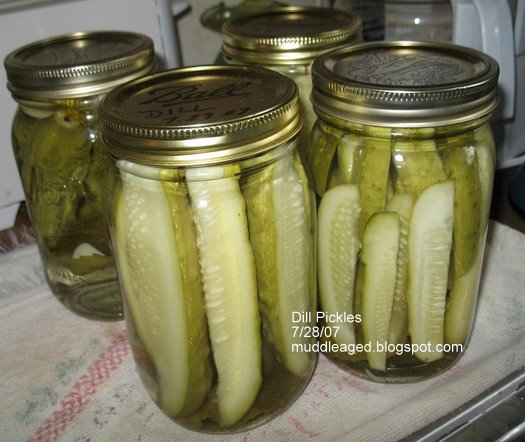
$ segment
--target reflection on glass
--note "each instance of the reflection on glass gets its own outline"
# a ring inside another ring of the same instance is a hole
[[[286,3],[270,0],[245,0],[234,6],[228,6],[223,0],[216,5],[205,10],[200,19],[202,25],[220,33],[222,25],[225,21],[239,17],[275,9],[282,6],[286,6]]]

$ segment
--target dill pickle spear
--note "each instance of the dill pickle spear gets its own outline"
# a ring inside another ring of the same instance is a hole
[[[476,148],[476,156],[480,187],[481,197],[481,214],[482,224],[483,226],[488,218],[490,212],[494,174],[496,160],[494,147],[495,145],[494,139],[489,125],[485,124],[474,132],[474,144]]]
[[[477,256],[482,230],[480,215],[482,201],[476,150],[471,137],[456,137],[447,139],[447,145],[442,148],[442,159],[444,168],[450,179],[454,180],[455,186],[454,209],[454,231],[453,254],[455,277],[460,277],[470,270]]]
[[[453,285],[449,295],[446,309],[444,338],[446,343],[453,344],[466,344],[473,322],[482,266],[485,235],[483,235],[478,251],[478,255],[474,264],[465,274],[454,278]]]
[[[337,147],[337,152],[339,171],[339,180],[341,184],[350,184],[357,183],[358,179],[355,166],[356,162],[356,158],[358,154],[360,141],[359,136],[355,135],[349,135],[347,134],[342,137]]]
[[[23,183],[30,202],[31,214],[39,228],[39,233],[48,247],[54,247],[59,239],[76,219],[81,197],[84,191],[78,187],[82,186],[87,174],[87,166],[89,159],[89,142],[85,136],[85,129],[80,123],[65,125],[60,123],[57,118],[50,118],[35,121],[31,138],[33,158],[23,164],[21,174]]]
[[[104,197],[106,180],[106,176],[111,165],[104,151],[105,148],[100,139],[91,146],[89,158],[86,164],[86,174],[84,184],[86,195],[89,195],[90,203],[87,208],[82,205],[79,209],[80,217],[84,220],[88,220],[101,219],[100,215],[104,209]]]
[[[399,251],[397,257],[397,271],[389,334],[388,342],[393,344],[404,343],[408,335],[408,312],[406,292],[408,283],[408,235],[411,216],[415,198],[412,194],[404,194],[400,193],[393,196],[387,203],[385,210],[389,212],[394,212],[399,215],[400,225]]]
[[[312,130],[312,146],[317,147],[314,149],[310,149],[308,153],[308,160],[311,171],[316,194],[322,197],[328,186],[329,174],[339,141],[343,135],[343,132],[326,124],[322,120],[318,119],[315,124]]]
[[[383,211],[385,206],[388,189],[390,162],[390,139],[371,138],[366,140],[359,156],[357,167],[358,169],[361,211],[360,218],[360,232],[362,232],[369,219],[374,213]]]
[[[12,133],[13,149],[17,163],[20,169],[21,178],[24,189],[29,189],[29,184],[30,173],[31,168],[26,166],[30,166],[34,164],[33,159],[34,151],[25,147],[29,145],[35,125],[35,119],[31,117],[25,112],[18,111],[13,122]]]
[[[468,338],[474,315],[484,251],[486,232],[486,227],[490,210],[495,160],[494,142],[489,125],[485,125],[474,132],[474,144],[476,148],[476,156],[480,187],[480,221],[482,233],[479,239],[479,244],[477,248],[477,255],[473,266],[464,274],[454,278],[447,305],[445,320],[445,342],[453,344],[465,344]]]
[[[202,404],[207,395],[212,383],[213,372],[210,357],[207,323],[201,274],[199,264],[199,254],[197,246],[197,236],[193,222],[193,213],[187,195],[187,188],[179,183],[163,181],[163,187],[168,200],[175,239],[179,253],[179,260],[184,288],[184,297],[186,309],[186,316],[188,327],[188,341],[191,345],[189,356],[190,376],[188,382],[188,395],[181,416],[187,416],[193,414]]]
[[[311,358],[308,353],[292,351],[294,344],[308,344],[309,338],[293,333],[292,323],[293,313],[312,312],[310,275],[313,271],[312,248],[310,244],[310,232],[311,228],[305,215],[309,204],[303,188],[303,180],[297,168],[303,166],[294,164],[294,158],[292,154],[287,155],[247,180],[241,189],[246,200],[250,239],[254,253],[256,266],[262,327],[269,342],[273,345],[278,358],[291,373],[302,378],[308,376]]]
[[[421,193],[415,203],[413,208],[408,239],[409,271],[408,294],[409,331],[412,343],[420,346],[430,343],[433,348],[425,350],[420,348],[415,354],[422,362],[430,362],[442,358],[442,352],[434,351],[436,346],[443,343],[444,337],[444,321],[449,269],[449,265],[452,243],[454,216],[454,181],[448,180],[431,186]]]
[[[436,144],[433,139],[423,140],[414,139],[409,141],[401,140],[395,140],[392,145],[392,158],[393,164],[397,173],[397,179],[395,183],[395,190],[399,193],[411,193],[417,196],[424,190],[431,185],[445,180],[446,178]]]
[[[117,196],[115,219],[115,249],[120,281],[134,327],[147,352],[152,359],[159,379],[157,398],[160,407],[170,416],[183,416],[192,414],[201,406],[211,386],[212,372],[210,364],[202,287],[198,273],[198,259],[195,247],[195,235],[191,221],[191,210],[185,196],[169,189],[169,195],[161,182],[133,175],[133,165],[127,164],[127,171],[121,169],[122,191]]]
[[[321,200],[318,213],[318,264],[319,294],[320,304],[323,310],[330,314],[354,313],[354,288],[358,255],[360,248],[359,225],[359,218],[360,210],[358,185],[347,184],[335,187],[326,192]],[[334,341],[340,344],[355,344],[356,340],[354,324],[350,322],[340,324],[338,333],[333,337]]]
[[[241,420],[255,401],[262,383],[262,357],[255,263],[252,249],[249,241],[245,202],[241,193],[238,180],[227,168],[215,167],[187,169],[186,174],[188,188],[196,226],[201,269],[203,280],[209,331],[218,380],[217,390],[218,408],[222,426],[231,426]]]
[[[387,342],[389,336],[392,308],[396,284],[397,268],[397,257],[399,249],[400,231],[399,214],[391,212],[383,212],[372,215],[364,230],[361,260],[364,264],[362,302],[362,324],[364,341],[371,344],[373,350],[367,353],[367,359],[371,369],[386,371],[387,350],[381,351],[374,349],[375,343],[382,343]]]

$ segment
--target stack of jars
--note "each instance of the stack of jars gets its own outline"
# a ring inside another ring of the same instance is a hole
[[[494,145],[487,121],[496,104],[497,64],[484,54],[458,46],[416,42],[362,43],[359,17],[321,8],[285,8],[227,22],[223,28],[225,63],[149,73],[150,65],[137,55],[134,73],[106,84],[112,90],[95,88],[88,81],[78,88],[90,98],[68,94],[75,77],[55,81],[58,98],[48,96],[38,89],[46,75],[18,75],[12,58],[6,61],[11,89],[20,107],[14,126],[15,151],[45,265],[49,267],[51,252],[60,251],[69,265],[81,256],[91,263],[113,256],[134,356],[143,385],[162,411],[176,422],[193,430],[216,433],[244,431],[259,426],[285,411],[303,391],[313,374],[319,349],[344,369],[373,381],[404,382],[427,378],[451,366],[465,349],[472,326],[486,234],[494,165]],[[102,92],[105,96],[95,112],[84,112],[79,104],[99,103]],[[95,242],[107,229],[112,249]],[[97,222],[83,237],[84,216]],[[84,133],[63,127],[89,128],[90,143],[84,142]],[[75,59],[71,60],[80,76],[88,70]],[[48,64],[46,50],[33,63]],[[92,213],[92,200],[106,209]],[[84,77],[99,85],[96,72]],[[100,134],[93,127],[99,114]]]
[[[232,20],[223,26],[223,58],[230,63],[262,66],[288,74],[299,86],[305,119],[302,144],[316,194],[317,226],[318,325],[315,334],[320,340],[320,348],[337,363],[366,379],[388,382],[403,382],[423,379],[452,365],[465,349],[473,322],[491,198],[494,163],[494,143],[488,121],[496,105],[497,62],[482,53],[454,45],[417,42],[361,42],[361,18],[337,11],[309,8],[288,8]]]

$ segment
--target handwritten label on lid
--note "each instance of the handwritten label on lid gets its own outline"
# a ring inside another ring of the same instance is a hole
[[[112,112],[124,119],[140,125],[151,127],[219,124],[263,113],[278,107],[290,92],[289,80],[283,77],[272,75],[271,77],[263,76],[252,78],[240,76],[236,77],[228,75],[218,76],[189,77],[159,82],[131,93],[124,94],[111,104]]]

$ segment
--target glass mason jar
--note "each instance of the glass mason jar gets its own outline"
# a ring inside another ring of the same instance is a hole
[[[130,338],[139,374],[151,397],[165,414],[180,424],[194,430],[214,433],[243,431],[264,423],[287,409],[306,387],[316,362],[313,313],[316,305],[315,252],[315,210],[313,191],[297,151],[297,135],[301,126],[297,88],[291,79],[270,70],[237,66],[203,66],[168,71],[132,82],[111,92],[101,105],[102,135],[114,162],[114,183],[108,186],[108,219]]]
[[[94,33],[75,33],[37,42],[13,51],[5,60],[9,88],[19,107],[12,126],[13,149],[42,260],[45,276],[52,291],[66,307],[85,317],[103,320],[122,319],[123,312],[110,245],[104,209],[104,174],[106,158],[100,146],[99,136],[98,105],[105,93],[115,86],[152,71],[154,54],[152,41],[144,35],[121,32],[98,32]]]
[[[311,130],[316,119],[309,97],[312,89],[311,74],[311,64],[316,57],[337,47],[362,41],[362,25],[361,18],[352,13],[333,9],[309,7],[295,7],[291,6],[230,20],[224,24],[222,30],[223,43],[222,48],[222,57],[226,63],[260,66],[281,72],[294,80],[298,84],[304,122],[301,146],[307,146]]]
[[[318,279],[321,319],[339,332],[323,343],[328,356],[350,371],[367,379],[382,382],[405,382],[427,378],[450,367],[465,350],[473,322],[490,206],[494,168],[494,144],[488,121],[497,100],[498,65],[493,59],[479,52],[453,45],[416,42],[377,42],[341,49],[322,56],[314,62],[312,102],[319,116],[313,131],[308,157],[318,201]]]
[[[416,40],[446,42],[451,42],[453,35],[453,24],[452,5],[450,0],[385,0],[384,8],[385,12],[385,40]]]

